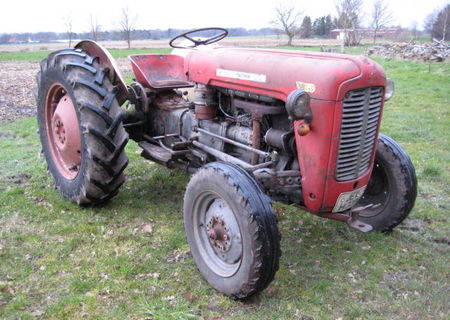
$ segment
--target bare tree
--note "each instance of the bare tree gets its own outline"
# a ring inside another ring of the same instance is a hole
[[[69,42],[69,47],[70,49],[73,37],[73,20],[71,15],[67,15],[63,17],[63,21],[65,26],[67,35]]]
[[[442,41],[449,40],[450,40],[450,4],[448,4],[437,14],[436,21],[433,28],[434,34],[438,39],[439,35]]]
[[[418,35],[418,31],[417,26],[418,28],[418,23],[415,19],[411,24],[410,29],[411,33],[412,41],[415,41],[416,40]]]
[[[389,24],[393,22],[393,15],[387,3],[383,0],[375,0],[373,4],[372,11],[371,21],[371,25],[373,29],[373,44],[375,44],[378,31],[382,28],[386,27]]]
[[[344,37],[343,42],[345,46],[352,46],[360,44],[361,38],[359,34],[358,35],[357,29],[359,26],[362,15],[363,0],[338,0],[336,5],[336,9],[338,14],[338,19],[336,20],[337,26],[344,30]]]
[[[450,40],[450,4],[446,4],[442,9],[437,9],[428,15],[426,19],[424,24],[425,26],[425,30],[430,33],[432,39]]]
[[[128,7],[124,7],[121,11],[121,16],[120,25],[125,39],[127,43],[129,48],[131,47],[131,43],[132,33],[134,29],[135,25],[137,21],[137,14],[133,14],[129,8]]]
[[[426,32],[430,33],[431,37],[432,36],[433,30],[433,26],[437,18],[437,11],[434,11],[427,15],[424,21],[424,28]]]
[[[92,39],[93,40],[98,42],[100,30],[101,27],[97,18],[98,17],[90,13],[89,17],[90,31]]]
[[[296,10],[295,6],[284,6],[280,5],[275,8],[275,19],[271,23],[275,28],[277,33],[285,33],[288,37],[288,41],[287,45],[292,47],[292,39],[300,33],[300,29],[298,25],[302,14],[302,12]]]

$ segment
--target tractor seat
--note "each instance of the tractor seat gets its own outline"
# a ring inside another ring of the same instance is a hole
[[[191,87],[195,86],[192,82],[188,81],[184,69],[184,58],[180,56],[176,55],[143,54],[145,55],[130,55],[129,58],[132,64],[133,71],[136,77],[136,80],[145,87],[156,90],[164,90]]]

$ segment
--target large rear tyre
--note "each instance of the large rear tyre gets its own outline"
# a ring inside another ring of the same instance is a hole
[[[237,166],[215,162],[202,167],[191,179],[187,187],[184,200],[184,221],[188,242],[194,259],[200,272],[210,285],[222,293],[235,299],[245,299],[261,291],[269,285],[279,267],[280,247],[280,238],[275,215],[271,206],[270,200],[262,191],[255,180],[244,170]]]
[[[360,212],[359,213],[359,219],[364,222],[371,225],[376,231],[386,232],[391,230],[399,224],[408,216],[414,205],[417,194],[417,180],[414,167],[409,157],[396,141],[389,137],[381,134],[379,138],[372,175],[364,194],[356,206],[365,206],[373,203],[373,206]]]
[[[66,49],[51,54],[41,62],[41,70],[37,75],[38,87],[38,95],[37,99],[39,131],[44,154],[49,170],[53,177],[57,188],[63,196],[81,205],[97,204],[105,201],[116,195],[125,178],[123,172],[128,163],[124,148],[128,140],[128,136],[122,125],[123,113],[117,101],[115,89],[108,78],[108,72],[100,67],[96,57],[91,56],[79,49]]]

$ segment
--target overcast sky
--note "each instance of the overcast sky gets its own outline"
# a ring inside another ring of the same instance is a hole
[[[128,0],[77,0],[73,1],[61,0],[38,0],[34,1],[14,0],[8,1],[2,0],[0,12],[0,33],[52,31],[59,32],[66,32],[62,17],[71,16],[73,21],[73,32],[89,31],[89,14],[97,16],[102,30],[108,30],[119,29],[120,12],[122,7],[128,6],[130,10],[138,14],[137,28],[143,29],[192,28],[215,26],[228,27],[261,28],[268,26],[273,17],[274,7],[279,3],[293,3],[307,15],[314,19],[327,14],[336,15],[335,0],[294,1],[290,0],[273,1],[267,0],[165,0]],[[425,17],[434,10],[441,7],[450,2],[449,0],[386,0],[394,14],[396,23],[404,27],[410,27],[415,20],[420,28]],[[365,4],[365,17],[367,21],[373,0],[363,0]]]

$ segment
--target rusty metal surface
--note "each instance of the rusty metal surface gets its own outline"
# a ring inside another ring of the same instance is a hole
[[[222,252],[225,252],[229,250],[231,245],[231,237],[229,233],[229,228],[226,223],[226,221],[218,216],[214,215],[208,221],[206,226],[206,230],[208,234],[211,245],[216,248]]]
[[[281,114],[286,112],[284,107],[277,106],[273,106],[265,105],[253,102],[251,102],[235,98],[233,101],[235,107],[238,108],[242,109],[251,114],[253,119],[260,119],[265,115],[270,115]]]
[[[211,106],[199,105],[195,105],[195,118],[201,120],[211,120],[215,118],[216,114],[216,108]]]
[[[215,91],[210,87],[198,83],[194,91],[195,115],[196,119],[205,120],[210,120],[215,119],[217,107],[216,109],[217,103],[215,97]]]

